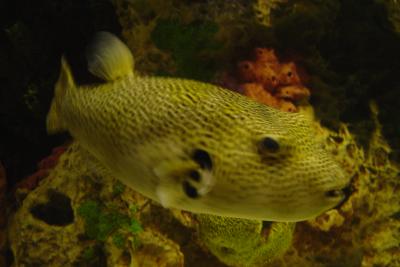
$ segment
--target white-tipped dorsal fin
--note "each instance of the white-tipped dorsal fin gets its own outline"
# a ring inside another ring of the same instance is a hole
[[[113,81],[125,76],[133,74],[134,62],[133,57],[128,47],[118,38],[114,35],[108,32],[98,32],[95,36],[91,44],[87,48],[86,54],[88,63],[88,68],[91,73],[96,76],[107,81]]]

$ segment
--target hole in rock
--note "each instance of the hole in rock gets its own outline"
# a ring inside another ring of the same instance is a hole
[[[54,190],[48,190],[48,201],[45,203],[41,203],[33,206],[30,211],[35,218],[43,221],[50,225],[65,226],[72,223],[74,220],[74,216],[73,211],[71,205],[71,201],[69,197],[61,193]]]

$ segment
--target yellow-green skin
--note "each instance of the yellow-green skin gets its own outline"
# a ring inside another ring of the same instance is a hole
[[[343,188],[349,181],[333,158],[315,141],[315,134],[311,129],[309,122],[300,114],[283,112],[258,103],[238,94],[210,84],[176,78],[140,77],[128,74],[118,79],[100,85],[81,87],[75,85],[67,65],[63,64],[59,81],[56,87],[55,108],[63,126],[115,177],[144,195],[166,206],[194,212],[242,218],[276,221],[298,221],[313,217],[336,205],[343,199],[343,195],[330,196],[327,191]],[[203,168],[192,158],[195,150],[207,151],[213,164],[211,168]],[[259,145],[268,136],[279,144],[278,151],[270,151]],[[182,184],[186,182],[197,188],[198,196],[189,197]],[[201,177],[199,183],[188,177],[191,170],[199,171]]]
[[[269,227],[268,233],[264,235],[261,221],[231,218],[208,215],[198,215],[196,217],[199,222],[198,226],[199,238],[208,248],[209,250],[223,262],[230,266],[263,266],[284,254],[286,250],[290,247],[295,226],[295,223],[272,223]]]

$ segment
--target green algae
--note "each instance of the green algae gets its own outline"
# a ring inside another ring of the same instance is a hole
[[[92,200],[87,200],[78,207],[77,214],[83,218],[85,225],[85,235],[90,239],[102,242],[106,241],[108,237],[112,236],[114,244],[122,245],[125,241],[123,233],[136,234],[144,230],[138,220],[122,213],[114,209],[108,209],[97,202]]]
[[[176,70],[173,75],[180,77],[190,78],[205,81],[211,80],[216,71],[217,65],[212,54],[221,49],[221,45],[213,38],[218,30],[218,25],[211,21],[195,21],[185,24],[175,19],[159,19],[153,31],[151,36],[154,43],[159,49],[164,50],[170,53],[176,65]]]

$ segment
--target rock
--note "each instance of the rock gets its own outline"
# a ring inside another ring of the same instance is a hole
[[[244,262],[237,259],[251,257],[253,266],[257,266],[261,262],[267,262],[282,254],[289,247],[294,224],[272,224],[271,228],[262,226],[262,222],[228,218],[221,219],[208,215],[195,216],[187,212],[163,209],[157,204],[126,187],[112,177],[94,168],[95,165],[89,163],[91,156],[84,152],[77,143],[73,143],[62,155],[57,164],[33,191],[29,192],[10,222],[9,238],[16,266],[30,266],[36,264],[41,266],[80,265],[88,264],[114,266],[184,266],[184,261],[190,262],[191,266],[201,266],[202,262],[193,262],[191,257],[199,257],[210,266],[223,266],[210,253],[215,255],[230,266],[242,266]],[[217,248],[226,242],[224,250],[230,250],[229,256],[223,256]]]

